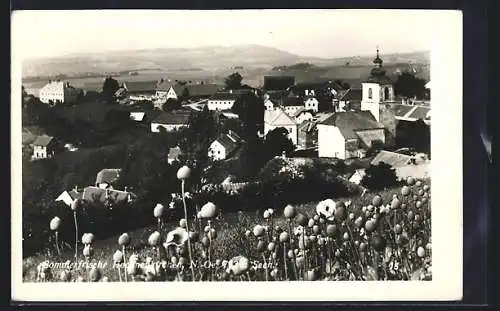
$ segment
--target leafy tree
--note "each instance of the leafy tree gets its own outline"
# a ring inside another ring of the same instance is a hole
[[[169,112],[173,110],[181,108],[181,104],[179,100],[176,100],[172,98],[170,98],[163,104],[162,108],[164,111]]]
[[[235,73],[234,73],[225,78],[225,85],[226,89],[238,89],[241,87],[241,83],[243,79],[243,77],[237,72]]]
[[[426,91],[425,86],[426,83],[425,80],[415,77],[415,75],[409,72],[403,72],[398,78],[394,85],[394,90],[395,94],[403,96],[407,98],[415,97],[423,97]]]
[[[190,93],[188,88],[186,86],[183,90],[181,95],[179,99],[181,102],[189,99],[190,97]]]
[[[264,113],[265,108],[263,100],[255,95],[254,93],[248,92],[238,97],[231,109],[231,111],[239,116],[239,118],[242,122],[243,127],[242,132],[242,138],[252,137],[256,135],[258,131],[262,129],[263,125]]]
[[[110,76],[108,76],[105,80],[102,87],[102,93],[105,99],[109,100],[113,99],[114,95],[116,92],[120,87],[118,81],[114,79]]]
[[[287,137],[289,133],[287,129],[281,127],[275,129],[268,132],[265,138],[262,152],[266,154],[266,158],[269,159],[273,158],[275,156],[280,156],[284,152],[287,154],[289,154],[295,150],[295,147],[291,139]]]
[[[394,186],[398,184],[398,179],[395,170],[388,164],[382,162],[375,166],[373,164],[365,170],[366,175],[362,178],[361,183],[363,186],[371,190],[379,191],[389,187]]]

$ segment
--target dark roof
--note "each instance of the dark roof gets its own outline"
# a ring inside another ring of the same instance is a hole
[[[390,77],[383,75],[370,75],[367,79],[362,82],[370,83],[387,84],[391,84],[393,83]]]
[[[395,105],[391,105],[391,109],[397,118],[398,117],[403,117],[415,107],[410,105],[397,104],[393,104]]]
[[[156,82],[154,81],[126,81],[123,83],[129,93],[148,92],[154,92],[156,88]]]
[[[396,167],[408,165],[413,157],[411,156],[393,152],[382,150],[374,157],[370,164],[373,165],[377,165],[382,162],[383,162],[392,166],[392,167]]]
[[[295,77],[293,76],[265,76],[264,79],[264,84],[263,89],[266,90],[285,90],[289,88],[291,86],[295,84]]]
[[[408,118],[417,119],[417,120],[420,119],[425,120],[430,110],[430,107],[417,107],[408,117]]]
[[[118,180],[120,173],[121,169],[102,169],[97,175],[95,184],[107,183],[110,184]]]
[[[239,94],[232,93],[226,92],[219,92],[212,95],[209,100],[236,100],[239,96]]]
[[[304,104],[301,98],[296,96],[292,97],[286,97],[283,102],[283,106],[304,106]]]
[[[195,84],[193,85],[187,85],[186,87],[188,90],[189,94],[191,97],[204,96],[210,96],[216,93],[221,89],[224,87],[222,85],[212,84]],[[180,95],[183,93],[179,94]]]
[[[350,111],[346,112],[338,112],[333,114],[319,124],[325,125],[329,125],[338,127],[345,139],[357,139],[359,138],[356,132],[357,130],[376,129],[383,128],[383,125],[378,123],[373,116],[370,111]]]
[[[362,99],[362,89],[348,89],[340,98],[341,101],[361,101]]]
[[[298,131],[309,132],[313,131],[316,127],[317,122],[316,122],[309,120],[305,120],[305,121],[298,125]]]
[[[216,140],[218,142],[226,149],[226,154],[228,154],[234,151],[238,146],[240,142],[239,136],[235,135],[228,134],[224,134],[219,136]]]
[[[93,203],[97,202],[104,203],[106,202],[106,193],[108,193],[108,197],[110,201],[114,204],[127,201],[130,195],[131,199],[134,199],[136,197],[134,193],[109,189],[102,189],[98,187],[89,186],[89,187],[84,188],[82,199],[88,202]]]
[[[166,112],[162,113],[153,120],[154,123],[165,124],[185,124],[187,125],[189,120],[190,114],[190,112],[184,111],[175,111],[171,112]]]
[[[53,137],[46,135],[40,135],[42,136],[38,136],[33,143],[33,145],[40,146],[47,146],[53,141]]]

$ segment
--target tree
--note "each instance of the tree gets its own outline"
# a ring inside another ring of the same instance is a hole
[[[388,187],[394,186],[398,184],[398,179],[395,170],[390,165],[383,162],[380,162],[377,166],[372,165],[365,170],[365,176],[362,178],[361,183],[363,186],[371,190],[379,191],[384,189]]]
[[[408,98],[415,97],[423,97],[426,91],[425,84],[426,84],[425,80],[415,77],[415,75],[409,72],[403,72],[398,78],[394,85],[394,90],[396,95],[400,95]]]
[[[241,88],[241,83],[243,79],[241,75],[237,72],[235,73],[234,73],[225,78],[225,85],[226,89],[237,89]]]
[[[105,99],[109,100],[113,99],[114,95],[116,92],[120,87],[118,81],[114,79],[110,76],[108,76],[105,80],[102,87],[102,93]]]
[[[295,150],[295,146],[291,140],[288,136],[289,132],[286,128],[281,127],[272,130],[268,132],[265,139],[262,152],[266,154],[266,158],[269,160],[275,156],[280,156],[284,152],[287,154],[289,154]]]
[[[239,116],[243,126],[242,133],[242,138],[252,137],[256,135],[258,131],[262,128],[263,124],[265,107],[262,99],[258,97],[251,92],[240,95],[233,105],[231,111]]]
[[[179,99],[181,102],[189,99],[190,97],[190,93],[188,88],[186,86],[183,90],[181,95]]]
[[[169,112],[173,110],[181,108],[181,104],[179,100],[176,100],[172,98],[170,98],[163,104],[162,108],[164,111]]]

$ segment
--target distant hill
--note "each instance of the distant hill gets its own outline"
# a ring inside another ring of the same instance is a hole
[[[130,51],[119,51],[70,55],[64,57],[28,60],[23,63],[23,77],[64,75],[73,76],[95,73],[100,74],[107,72],[141,71],[185,70],[191,68],[203,69],[207,71],[224,70],[240,66],[247,68],[271,68],[275,66],[284,66],[299,63],[310,63],[320,66],[336,66],[349,64],[349,66],[364,66],[372,64],[373,55],[369,56],[347,57],[330,59],[307,57],[297,55],[274,48],[257,45],[241,45],[232,47],[216,46],[186,49],[178,48],[146,49]],[[413,52],[409,53],[388,54],[383,56],[385,63],[406,63],[429,64],[429,52]]]

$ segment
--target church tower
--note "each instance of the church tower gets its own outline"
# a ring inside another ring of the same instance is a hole
[[[362,84],[362,92],[361,111],[370,111],[377,121],[381,122],[381,111],[385,106],[384,102],[389,102],[394,100],[394,91],[392,81],[386,74],[386,72],[383,66],[383,62],[379,55],[379,51],[378,47],[376,57],[373,61],[374,67],[371,71],[371,75]]]

